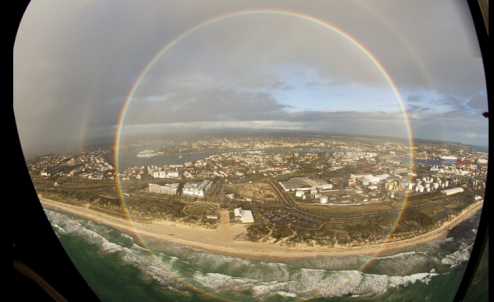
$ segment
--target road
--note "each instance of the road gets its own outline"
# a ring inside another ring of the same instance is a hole
[[[224,192],[225,184],[222,180],[221,182],[219,192],[217,196],[217,200],[218,204],[220,204],[221,205],[224,201]]]
[[[282,192],[276,184],[272,181],[268,181],[277,195],[285,206],[299,214],[307,215],[311,217],[327,220],[338,221],[349,221],[372,218],[387,216],[395,216],[399,215],[402,210],[400,207],[400,209],[390,210],[386,212],[376,212],[357,215],[335,216],[319,214],[307,211],[300,208],[288,198],[287,199],[286,193]],[[433,198],[430,203],[415,206],[406,208],[407,211],[416,211],[436,206],[445,204],[451,202],[450,198],[437,201]]]

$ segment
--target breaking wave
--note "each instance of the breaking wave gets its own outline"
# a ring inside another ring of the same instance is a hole
[[[456,266],[465,261],[469,261],[471,251],[473,246],[473,243],[469,245],[465,244],[467,243],[462,243],[459,249],[453,253],[447,255],[443,258],[441,259],[441,263],[445,265],[449,265],[452,267]]]
[[[430,243],[420,251],[412,251],[374,258],[372,264],[363,272],[357,268],[368,260],[370,256],[325,257],[291,260],[283,262],[269,262],[249,260],[207,253],[176,244],[150,240],[146,242],[153,253],[139,245],[133,237],[107,226],[49,209],[44,210],[58,236],[74,236],[97,246],[101,255],[114,255],[118,261],[132,265],[140,270],[142,278],[153,279],[164,287],[176,290],[189,290],[193,287],[205,292],[222,295],[230,291],[247,291],[254,297],[260,300],[276,295],[287,298],[332,297],[369,295],[385,293],[390,288],[405,287],[418,282],[428,284],[432,278],[441,274],[441,266],[451,267],[468,260],[472,245],[463,242],[454,252],[442,255],[433,252],[430,248],[452,243],[452,238]]]

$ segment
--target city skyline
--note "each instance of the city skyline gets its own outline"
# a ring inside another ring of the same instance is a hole
[[[147,3],[119,2],[117,6],[110,1],[70,3],[52,1],[30,4],[20,25],[14,50],[14,111],[23,148],[33,148],[42,144],[81,143],[96,137],[132,134],[203,130],[220,131],[236,129],[311,131],[315,132],[406,137],[411,133],[417,138],[451,141],[486,146],[488,141],[488,120],[480,115],[488,109],[482,63],[466,5],[448,1],[416,1],[405,5],[391,2],[313,2],[309,5],[295,2],[171,2]]]

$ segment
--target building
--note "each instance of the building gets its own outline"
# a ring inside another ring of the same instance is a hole
[[[441,191],[441,193],[447,195],[451,195],[459,193],[464,192],[464,189],[460,187],[454,187],[456,188],[446,189]]]
[[[235,218],[240,218],[242,221],[242,223],[253,223],[254,221],[252,211],[248,210],[244,210],[241,208],[235,208],[234,210]]]
[[[210,180],[205,180],[202,182],[192,183],[188,183],[184,185],[183,191],[183,195],[197,197],[202,198],[206,196],[212,187],[213,182]]]
[[[365,178],[366,177],[372,176],[372,173],[358,173],[354,174],[350,174],[350,178],[353,179]]]
[[[220,216],[219,214],[208,214],[207,216],[207,220],[208,219],[218,220]]]
[[[409,168],[396,168],[394,171],[395,174],[405,174],[409,172],[408,169]]]
[[[286,181],[279,181],[280,185],[282,186],[285,191],[309,190],[318,189],[316,188],[324,189],[328,189],[332,188],[332,184],[327,184],[324,180],[320,179],[313,179],[306,177],[301,177],[299,178],[292,178]]]
[[[179,173],[176,171],[153,171],[152,174],[153,178],[177,178],[179,177]]]
[[[327,204],[328,202],[328,198],[330,197],[326,196],[321,196],[319,200],[319,203],[322,204]]]
[[[177,194],[179,183],[175,183],[163,185],[164,186],[161,185],[149,183],[148,186],[149,192],[164,194],[175,195]]]

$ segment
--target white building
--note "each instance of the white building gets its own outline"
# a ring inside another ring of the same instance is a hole
[[[454,187],[456,188],[446,189],[441,191],[441,193],[447,195],[451,195],[459,193],[464,192],[464,189],[460,187]]]
[[[234,212],[236,218],[240,218],[242,221],[242,223],[253,223],[254,221],[253,214],[252,216],[252,211],[248,210],[244,210],[241,208],[236,208],[235,207]]]
[[[164,186],[161,185],[149,183],[148,186],[149,192],[164,194],[175,195],[177,194],[179,183],[175,183],[163,185]]]
[[[161,178],[159,179],[168,178],[177,178],[179,177],[179,173],[176,171],[171,172],[163,171],[153,171],[152,174],[153,178]]]
[[[368,175],[363,177],[363,181],[364,181],[368,182],[372,184],[376,184],[387,179],[390,176],[386,174],[382,174],[384,175]]]
[[[209,191],[212,187],[213,182],[210,180],[204,180],[203,182],[197,183],[188,183],[184,185],[183,191],[183,195],[190,196],[198,197],[202,198],[206,196]]]
[[[279,181],[279,183],[283,188],[286,191],[309,190],[309,191],[313,189],[323,188],[327,189],[328,188],[332,188],[332,185],[326,183],[324,180],[320,179],[313,179],[306,177],[301,177],[297,178],[292,178],[287,181]]]

